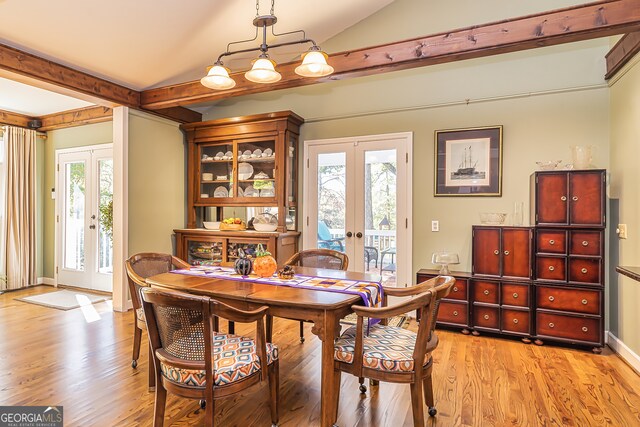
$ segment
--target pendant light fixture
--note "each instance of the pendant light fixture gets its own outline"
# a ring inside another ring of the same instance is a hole
[[[268,84],[280,81],[282,77],[276,69],[277,63],[269,58],[267,50],[285,46],[310,43],[312,45],[307,52],[302,55],[302,64],[295,68],[295,73],[304,77],[323,77],[331,74],[335,71],[327,62],[328,57],[312,39],[306,38],[305,32],[301,30],[277,34],[274,28],[277,18],[274,14],[274,0],[271,1],[270,15],[259,15],[259,0],[256,0],[256,16],[252,22],[256,29],[256,34],[253,39],[234,42],[229,43],[225,52],[220,55],[214,65],[208,68],[207,75],[200,80],[205,87],[218,90],[224,90],[234,88],[236,83],[229,74],[230,70],[224,66],[221,58],[241,53],[259,51],[260,55],[253,61],[251,69],[244,74],[245,78],[251,82]],[[268,45],[266,41],[267,37],[267,30],[271,26],[272,36],[277,37],[300,33],[302,38],[298,40],[279,43]],[[235,44],[248,43],[258,39],[260,28],[262,32],[262,43],[257,47],[233,51],[229,48]]]

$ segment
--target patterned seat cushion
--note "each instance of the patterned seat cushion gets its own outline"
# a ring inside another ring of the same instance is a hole
[[[373,325],[369,331],[369,335],[365,335],[363,343],[363,367],[384,371],[401,372],[409,372],[414,370],[413,352],[417,335],[413,332],[402,328],[379,325]],[[355,347],[356,326],[353,326],[345,331],[335,343],[334,348],[334,357],[337,361],[349,363],[353,363]],[[426,354],[424,364],[428,363],[430,359],[430,354]]]
[[[228,334],[215,333],[213,340],[214,386],[223,386],[247,377],[259,371],[261,367],[254,340],[250,338]],[[164,377],[172,382],[193,387],[205,387],[205,370],[193,370],[178,368],[165,364],[161,362],[161,370]],[[267,363],[271,364],[278,359],[278,348],[273,344],[267,342]],[[191,337],[185,337],[180,340],[189,340]],[[181,346],[180,342],[176,340],[175,345]],[[171,353],[170,345],[166,350]]]

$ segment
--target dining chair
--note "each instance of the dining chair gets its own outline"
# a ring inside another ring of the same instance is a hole
[[[251,311],[240,310],[210,298],[173,291],[166,291],[148,287],[141,290],[142,301],[151,347],[153,351],[156,382],[154,414],[154,427],[163,426],[167,392],[186,398],[205,400],[205,426],[214,427],[215,400],[239,393],[268,379],[269,394],[268,403],[270,407],[272,426],[278,425],[279,380],[278,348],[265,340],[264,317],[269,307],[264,306]],[[255,323],[255,340],[244,336],[216,332],[213,324],[216,316],[241,323]]]
[[[438,276],[415,286],[406,288],[384,288],[385,296],[408,297],[412,298],[400,303],[377,308],[355,305],[351,307],[357,316],[357,324],[343,332],[334,345],[334,360],[335,386],[332,397],[335,410],[333,422],[337,420],[339,400],[341,372],[346,372],[361,378],[369,378],[374,380],[410,384],[414,426],[424,427],[423,397],[428,409],[429,416],[435,416],[437,412],[435,407],[432,381],[433,353],[438,344],[438,338],[435,332],[435,326],[440,300],[448,295],[456,279],[450,276]],[[422,320],[419,325],[417,333],[406,329],[380,324],[369,326],[365,335],[364,318],[386,319],[418,309]]]
[[[349,261],[348,257],[345,253],[330,249],[310,249],[298,252],[286,261],[284,265],[308,267],[329,269],[346,271],[348,267]],[[304,333],[304,321],[299,321],[299,334],[301,343],[305,342]],[[267,315],[267,327],[269,339],[272,329],[272,316]]]
[[[169,254],[157,253],[139,253],[132,256],[124,262],[128,278],[128,284],[135,316],[134,327],[133,355],[131,365],[133,369],[137,368],[137,362],[139,357],[141,344],[142,331],[147,329],[143,310],[140,298],[140,289],[146,287],[145,279],[154,275],[164,273],[176,269],[190,268],[189,264],[182,260]],[[149,387],[151,388],[155,386],[154,380],[156,376],[152,375],[151,356],[149,362]]]

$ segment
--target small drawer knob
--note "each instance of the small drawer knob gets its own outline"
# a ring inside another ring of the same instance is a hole
[[[574,202],[577,201],[578,201],[578,197],[577,196],[573,196],[572,199]]]
[[[490,316],[487,314],[486,314],[483,316],[485,320],[489,320]]]
[[[588,329],[585,325],[583,328],[582,326],[582,331],[586,333],[587,331],[588,333]]]
[[[555,297],[554,296],[550,296],[548,297],[549,301],[553,302],[555,299]]]
[[[487,289],[485,289],[483,293],[486,295],[489,295],[490,293],[491,292]]]
[[[589,242],[588,244],[588,241],[584,240],[583,242],[582,240],[582,246],[586,246],[584,247],[588,246]]]
[[[551,322],[550,324],[549,322],[549,327],[552,328],[556,327],[555,326],[555,324]]]
[[[554,271],[555,269],[555,267],[554,266],[550,266],[548,267],[549,271]]]
[[[584,305],[587,305],[588,302],[587,299],[582,299],[581,303]]]
[[[567,199],[567,197],[565,196],[561,196],[561,198],[559,198],[563,201],[566,201]]]
[[[499,255],[499,250],[494,250],[494,254],[497,255]]]
[[[457,292],[458,290],[457,286],[456,288],[455,286],[453,289],[454,292]]]
[[[454,316],[458,316],[458,311],[454,311],[453,314]]]
[[[518,293],[513,293],[513,298],[515,298],[513,299],[518,298]]]
[[[555,243],[555,240],[551,239],[550,241],[549,239],[549,244],[552,245],[556,244]]]
[[[505,256],[508,256],[510,252],[507,250],[505,250],[504,253]]]
[[[585,274],[588,272],[587,268],[582,268],[581,271],[584,275]]]
[[[514,324],[518,324],[519,322],[520,321],[516,318],[514,318],[513,321]]]

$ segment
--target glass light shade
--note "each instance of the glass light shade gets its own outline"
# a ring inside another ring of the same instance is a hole
[[[274,83],[281,80],[281,75],[274,68],[276,64],[275,62],[267,58],[259,57],[253,64],[252,69],[245,73],[245,78],[250,81],[257,83]]]
[[[439,273],[442,274],[450,274],[448,267],[448,265],[453,264],[459,264],[459,255],[456,253],[444,251],[439,252],[434,252],[432,255],[432,263],[441,266]]]
[[[229,70],[225,67],[221,65],[213,65],[209,70],[207,75],[201,79],[201,84],[206,87],[213,89],[220,90],[230,89],[234,87],[236,83],[233,79],[229,77]]]
[[[334,68],[327,64],[327,56],[324,52],[317,50],[311,50],[303,55],[303,63],[295,69],[295,73],[304,77],[321,77],[329,75],[334,72]]]

